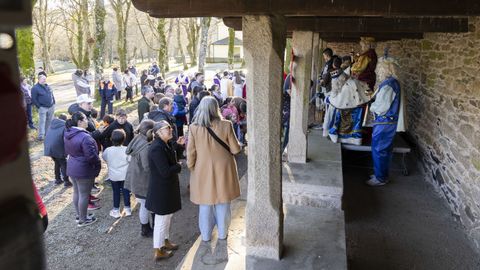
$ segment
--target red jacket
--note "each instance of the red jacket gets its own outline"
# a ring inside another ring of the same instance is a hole
[[[42,200],[34,183],[32,182],[33,187],[34,195],[39,211],[40,215],[42,218],[47,215],[47,210]]]

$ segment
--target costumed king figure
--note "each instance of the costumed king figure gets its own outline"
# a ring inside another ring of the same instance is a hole
[[[378,89],[374,95],[375,101],[371,104],[370,109],[374,114],[372,141],[372,156],[374,168],[374,175],[365,183],[371,186],[380,186],[385,185],[388,181],[389,166],[392,156],[393,142],[397,129],[397,125],[399,121],[403,123],[403,119],[402,98],[400,86],[397,75],[397,65],[393,58],[386,56],[379,59],[376,71],[379,84]]]

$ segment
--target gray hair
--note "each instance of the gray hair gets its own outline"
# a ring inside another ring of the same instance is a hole
[[[222,119],[217,100],[211,96],[205,96],[201,101],[197,108],[192,122],[194,125],[198,125],[204,127],[210,127],[213,121]]]
[[[152,86],[148,85],[144,85],[141,90],[141,94],[144,95],[145,95],[150,92],[154,92],[154,90]]]

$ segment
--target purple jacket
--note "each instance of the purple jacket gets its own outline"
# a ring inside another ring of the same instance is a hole
[[[67,167],[67,175],[70,177],[80,179],[89,179],[97,177],[99,175],[101,164],[98,154],[98,149],[97,144],[90,134],[86,130],[74,127],[66,129],[64,134],[65,152],[68,156]]]

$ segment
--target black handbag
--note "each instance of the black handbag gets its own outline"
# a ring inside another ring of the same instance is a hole
[[[233,155],[230,150],[230,147],[223,141],[218,137],[210,127],[206,127],[207,129],[207,130],[212,137],[224,148],[232,155]]]

